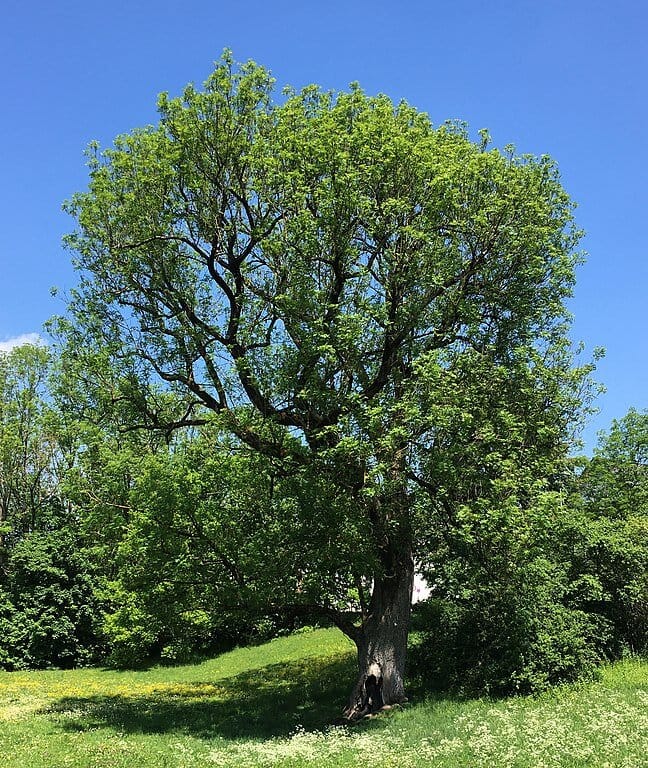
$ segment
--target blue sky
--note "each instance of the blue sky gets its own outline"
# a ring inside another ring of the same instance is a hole
[[[4,0],[0,36],[0,220],[0,349],[26,334],[39,333],[46,318],[64,310],[63,300],[50,295],[51,286],[67,291],[77,282],[67,253],[61,248],[61,237],[74,223],[61,210],[61,202],[85,186],[87,178],[83,149],[91,139],[108,145],[117,134],[156,121],[155,102],[159,91],[178,93],[187,82],[202,83],[224,47],[231,47],[237,60],[253,59],[271,69],[279,84],[299,87],[313,82],[338,90],[357,79],[369,93],[382,92],[428,112],[435,123],[463,118],[474,132],[488,127],[496,145],[515,144],[520,152],[552,155],[558,162],[566,190],[578,204],[577,221],[587,233],[582,246],[589,252],[570,307],[574,314],[573,339],[584,342],[589,353],[599,345],[608,350],[596,376],[608,389],[584,435],[590,449],[598,431],[632,407],[648,408],[648,140],[646,126],[648,119],[648,5],[640,0],[534,0],[480,0],[375,2],[220,1],[88,0]]]

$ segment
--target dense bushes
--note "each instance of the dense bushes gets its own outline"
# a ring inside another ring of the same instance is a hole
[[[609,623],[601,616],[564,605],[565,594],[548,563],[535,563],[536,573],[526,572],[527,581],[518,585],[518,589],[502,589],[495,585],[487,585],[459,599],[435,598],[420,606],[415,616],[415,626],[420,628],[412,653],[412,667],[430,689],[450,690],[463,694],[502,694],[540,691],[551,685],[591,676],[603,657],[610,633]]]
[[[103,650],[98,631],[100,623],[100,605],[95,592],[92,574],[96,568],[87,559],[74,532],[65,528],[52,531],[35,531],[21,539],[12,551],[7,564],[5,580],[0,593],[0,667],[9,669],[80,666],[99,660]]]
[[[519,503],[489,503],[485,500],[463,511],[436,541],[436,559],[427,572],[434,596],[416,611],[417,642],[413,650],[412,668],[417,670],[431,687],[467,692],[503,693],[536,690],[592,674],[601,659],[648,651],[648,415],[631,411],[622,421],[614,422],[609,435],[603,435],[593,459],[574,461],[571,476],[562,478],[560,491],[540,493],[523,511]]]
[[[159,452],[140,461],[127,501],[129,513],[113,555],[116,571],[104,586],[107,608],[103,630],[110,649],[111,664],[138,664],[149,658],[179,661],[232,646],[266,640],[298,625],[299,616],[284,607],[294,601],[296,589],[307,590],[308,580],[286,545],[287,535],[298,536],[295,498],[288,498],[280,480],[270,474],[268,464],[246,452],[240,453],[216,444],[206,429],[201,437],[175,446],[173,453]],[[312,531],[304,531],[303,551],[318,544],[305,538]]]
[[[575,555],[587,551],[588,525],[585,517],[558,493],[541,493],[522,514],[517,504],[490,506],[482,503],[479,515],[464,513],[461,528],[445,535],[444,554],[427,574],[433,589],[432,598],[418,609],[415,622],[419,632],[413,667],[422,671],[431,687],[461,692],[501,694],[542,690],[550,685],[591,675],[610,647],[612,624],[605,616],[591,609],[603,595],[598,576],[578,570]]]

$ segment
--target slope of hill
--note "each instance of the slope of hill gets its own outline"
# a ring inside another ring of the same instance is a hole
[[[517,698],[499,701],[424,699],[364,721],[354,728],[330,726],[338,715],[354,672],[353,648],[337,630],[318,630],[280,639],[259,647],[238,649],[201,664],[127,672],[92,670],[0,673],[0,764],[5,768],[163,768],[290,766],[372,766],[376,768],[430,766],[484,768],[588,766],[595,768],[645,768],[648,764],[648,663],[633,659],[604,669],[598,682],[562,688],[538,698]]]

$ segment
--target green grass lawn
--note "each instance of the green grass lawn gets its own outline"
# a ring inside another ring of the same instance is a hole
[[[598,682],[563,688],[541,697],[489,701],[415,700],[403,709],[379,715],[352,728],[331,727],[344,702],[354,674],[354,655],[349,642],[336,630],[321,630],[276,640],[263,646],[237,650],[201,664],[136,672],[97,670],[0,673],[0,767],[5,768],[140,768],[187,768],[201,766],[359,766],[386,767],[433,766],[489,768],[578,766],[648,768],[648,663],[630,660],[604,669]]]

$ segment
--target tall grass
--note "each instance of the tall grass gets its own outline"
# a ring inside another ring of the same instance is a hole
[[[169,768],[286,766],[411,766],[555,768],[581,766],[596,768],[648,768],[648,664],[630,660],[604,669],[599,682],[562,688],[538,698],[518,698],[501,701],[418,699],[404,708],[380,715],[351,729],[332,725],[339,713],[354,674],[353,648],[336,630],[319,630],[311,633],[283,638],[263,646],[238,650],[198,665],[133,672],[87,670],[0,674],[0,766],[8,768]]]

